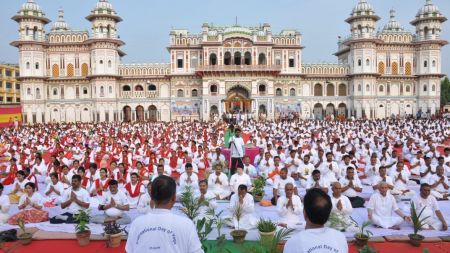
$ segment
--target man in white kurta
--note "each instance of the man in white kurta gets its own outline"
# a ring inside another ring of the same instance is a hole
[[[396,165],[396,168],[390,173],[390,177],[394,180],[394,188],[391,192],[399,202],[402,199],[410,199],[415,196],[415,192],[410,190],[408,186],[410,174],[407,168],[405,168],[403,161],[399,161]]]
[[[347,230],[355,231],[355,227],[350,217],[353,211],[353,208],[350,201],[348,197],[344,195],[342,195],[342,187],[340,183],[336,182],[332,184],[332,193],[331,197],[332,205],[332,212],[348,225]],[[340,226],[334,228],[340,230],[345,229],[345,227]]]
[[[199,214],[196,218],[196,219],[209,218],[214,218],[209,216],[208,215],[208,209],[216,209],[217,205],[216,201],[216,197],[214,193],[208,190],[208,182],[205,180],[203,180],[199,182],[199,191],[195,192],[194,195],[195,198],[198,198],[198,200],[201,204],[199,211],[198,209]]]
[[[399,225],[405,220],[410,221],[410,217],[406,216],[402,212],[398,207],[395,198],[388,192],[388,188],[387,183],[381,182],[379,186],[379,192],[372,195],[367,206],[368,210],[368,218],[373,224],[382,228],[399,230],[400,229]],[[395,216],[393,215],[394,211],[397,215]]]
[[[127,197],[125,193],[118,189],[118,182],[115,180],[111,180],[109,186],[109,191],[104,194],[104,200],[99,206],[99,210],[104,210],[104,215],[98,215],[91,218],[91,222],[96,223],[102,224],[106,222],[115,220],[119,224],[128,224],[131,222],[131,218],[125,213],[130,209]]]
[[[229,185],[228,178],[225,173],[222,172],[222,165],[220,164],[216,164],[215,167],[215,173],[209,175],[208,180],[208,184],[210,187],[210,191],[215,195],[217,199],[224,199],[228,197],[231,193]]]
[[[145,193],[145,194],[140,195],[137,206],[137,211],[141,214],[146,214],[152,210],[153,206],[153,204],[151,200],[151,184],[148,184],[147,186],[147,190]]]
[[[295,190],[294,184],[290,183],[286,183],[284,189],[284,195],[282,195],[278,198],[277,207],[277,212],[280,217],[279,222],[280,225],[285,227],[294,228],[301,224],[300,217],[303,211],[303,205],[299,196],[294,194],[294,188]]]
[[[248,189],[249,188],[250,188],[252,184],[249,175],[245,174],[245,173],[242,168],[240,168],[238,167],[235,174],[231,176],[230,181],[230,187],[233,192],[236,193],[238,192],[238,187],[241,185],[246,185]]]
[[[254,215],[254,201],[253,196],[247,193],[247,186],[243,185],[240,185],[237,192],[231,196],[229,208],[232,215],[233,215],[232,220],[232,226],[236,229],[249,230],[255,228],[257,223],[257,220]],[[239,221],[233,214],[233,212],[239,205],[243,214],[242,215]]]
[[[432,189],[431,194],[438,199],[444,199],[442,200],[448,199],[448,196],[450,196],[450,185],[448,179],[445,175],[443,166],[437,166],[435,175],[430,176],[429,183]]]
[[[322,175],[327,181],[331,183],[337,181],[341,173],[338,164],[334,161],[333,160],[333,156],[331,152],[326,153],[326,161],[320,166],[320,170]]]
[[[432,229],[437,230],[446,231],[448,227],[446,222],[439,208],[438,202],[435,197],[431,195],[431,188],[429,184],[422,184],[420,188],[420,195],[416,197],[413,201],[417,214],[422,213],[421,219],[425,217],[430,217],[424,220],[425,225],[425,229]]]

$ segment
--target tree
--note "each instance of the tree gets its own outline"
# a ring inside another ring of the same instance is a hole
[[[441,106],[443,106],[450,102],[450,81],[448,77],[446,77],[441,83],[441,96],[440,98],[441,102]]]

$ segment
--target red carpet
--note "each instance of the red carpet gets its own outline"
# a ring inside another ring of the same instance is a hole
[[[125,252],[125,242],[124,240],[119,248],[106,248],[105,241],[92,241],[87,247],[79,247],[76,240],[46,240],[44,241],[33,241],[30,245],[24,246],[19,245],[11,252],[23,253],[21,252],[44,253],[51,253],[55,252],[62,253],[119,253]],[[372,246],[380,253],[423,253],[424,248],[427,248],[429,253],[450,253],[450,242],[430,243],[422,243],[422,247],[414,247],[405,242],[406,243],[402,243],[368,243]],[[350,253],[357,253],[357,248],[350,244]],[[9,243],[5,246],[10,247],[15,244]]]

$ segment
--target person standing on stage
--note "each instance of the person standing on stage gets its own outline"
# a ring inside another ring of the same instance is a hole
[[[229,145],[231,156],[231,164],[230,168],[231,174],[232,175],[236,172],[236,168],[238,167],[243,168],[243,161],[242,159],[245,153],[245,145],[242,137],[241,136],[241,131],[239,128],[235,129],[235,136],[231,137],[230,140]]]

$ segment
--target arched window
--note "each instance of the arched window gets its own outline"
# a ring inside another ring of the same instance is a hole
[[[347,94],[347,89],[345,84],[343,83],[342,82],[339,86],[338,91],[339,96],[346,96]]]
[[[27,62],[26,64],[26,68],[27,70],[30,69],[30,62]]]
[[[282,89],[281,88],[277,88],[276,91],[276,96],[282,96]]]
[[[428,68],[428,63],[425,59],[424,64],[425,69],[427,66]]]
[[[39,62],[36,62],[35,65],[35,69],[38,70],[39,70]]]
[[[335,91],[334,90],[334,84],[330,83],[328,83],[327,86],[327,96],[334,96]]]
[[[177,92],[177,97],[184,97],[184,91],[182,89],[178,89]]]
[[[129,85],[125,85],[122,87],[122,91],[131,91],[131,87]]]
[[[368,84],[366,84],[366,92],[370,92],[370,85]]]
[[[323,88],[321,84],[317,83],[316,85],[315,83],[314,90],[314,96],[322,96],[323,94]]]
[[[31,88],[27,88],[27,95],[31,95]]]
[[[148,90],[151,91],[156,91],[156,86],[154,84],[150,84],[149,86],[148,84]]]
[[[405,92],[409,93],[411,90],[411,89],[410,85],[406,85],[405,90]]]
[[[384,62],[379,62],[378,67],[378,73],[382,75],[385,73],[385,66]]]
[[[296,92],[295,88],[291,88],[290,91],[290,95],[291,97],[296,96]]]
[[[83,95],[88,95],[88,90],[85,86],[83,89]]]
[[[356,62],[358,62],[358,66],[362,66],[362,62],[361,59],[357,59],[359,60]]]
[[[427,85],[425,83],[423,86],[423,91],[426,92],[427,92]]]
[[[67,67],[67,76],[69,77],[73,77],[74,75],[74,65],[72,64],[68,64]]]
[[[239,52],[235,52],[234,57],[234,64],[237,65],[241,65],[241,53]]]
[[[112,63],[110,59],[108,62],[108,67],[111,68],[112,67]]]
[[[266,57],[264,53],[260,53],[258,57],[258,65],[264,65],[268,64],[266,62]]]
[[[398,66],[397,62],[393,62],[392,65],[392,75],[398,75]]]
[[[210,86],[210,91],[211,95],[216,95],[218,90],[218,89],[217,85],[214,84]]]
[[[113,93],[113,89],[112,86],[109,86],[109,93],[112,94]]]
[[[135,87],[135,91],[144,91],[143,87],[140,85],[136,85]]]
[[[87,77],[88,75],[89,70],[88,69],[88,64],[84,63],[83,63],[81,67],[81,72],[83,77]]]
[[[431,90],[433,92],[437,91],[436,90],[436,87],[433,83]]]
[[[53,64],[52,69],[52,77],[59,77],[59,66],[57,64]]]
[[[368,59],[366,59],[366,66],[370,66],[370,60]]]
[[[266,91],[266,86],[264,84],[260,84],[258,88],[259,95],[265,95]]]
[[[432,67],[436,67],[436,61],[434,59],[432,62]]]
[[[58,90],[59,89],[55,88],[53,90],[53,95],[56,96],[58,95]]]
[[[210,56],[209,61],[210,65],[217,65],[217,55],[215,53],[211,53]]]
[[[229,52],[225,52],[224,57],[224,64],[227,65],[231,65],[231,53]]]
[[[407,75],[411,75],[412,73],[411,64],[410,62],[406,62],[405,67],[405,74]]]
[[[360,84],[358,84],[358,92],[361,92],[362,90],[362,85]]]
[[[40,92],[40,88],[36,88],[36,99],[40,99],[41,97]]]
[[[251,57],[251,53],[250,52],[246,52],[244,55],[244,64],[247,65],[251,65],[251,59],[252,61]]]
[[[191,92],[191,96],[194,97],[198,97],[198,90],[197,89],[193,89]]]
[[[385,86],[381,85],[379,87],[379,92],[384,92],[384,87]]]
[[[105,93],[104,95],[104,88],[102,85],[100,88],[100,97],[104,97]]]

